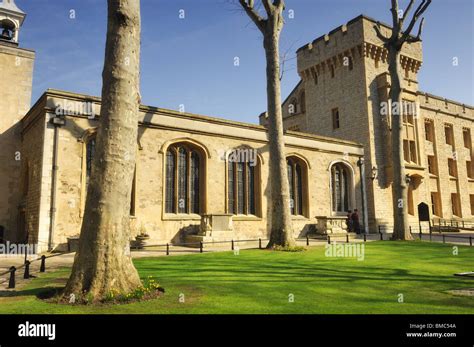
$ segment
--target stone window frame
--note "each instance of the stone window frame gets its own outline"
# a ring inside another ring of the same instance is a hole
[[[431,209],[433,216],[442,217],[442,209],[441,200],[439,192],[430,192],[431,205]]]
[[[250,213],[241,214],[235,213],[238,200],[236,197],[238,193],[235,187],[237,183],[236,177],[237,173],[237,163],[232,163],[234,166],[234,176],[233,180],[234,184],[234,211],[230,211],[229,202],[229,163],[230,165],[228,158],[231,151],[227,151],[225,158],[225,210],[227,214],[233,214],[233,220],[261,220],[263,215],[262,202],[262,169],[264,162],[259,152],[257,155],[257,164],[254,168],[254,194],[255,214],[248,214]],[[235,148],[237,150],[242,149],[257,150],[246,145]],[[245,186],[246,194],[248,197],[248,186]],[[244,211],[248,212],[248,206],[244,206]],[[245,199],[245,205],[248,205],[248,199]],[[247,178],[247,174],[245,171],[245,175]]]
[[[162,183],[165,185],[165,193],[163,201],[165,206],[165,213],[175,215],[201,215],[202,196],[201,195],[203,166],[202,163],[204,155],[200,149],[185,142],[179,142],[171,145],[167,148],[165,158],[166,174]],[[174,177],[172,191],[168,191],[168,181],[169,177],[168,173],[170,154],[172,154]],[[171,210],[168,210],[168,199],[171,192],[173,195]],[[184,190],[185,196],[180,198],[181,191],[180,186],[181,182],[185,184]],[[197,171],[197,176],[198,184],[193,192],[193,181]],[[182,152],[185,156],[185,166],[182,168],[180,159]],[[193,172],[193,161],[197,157],[198,161],[197,166]],[[185,206],[180,208],[180,199],[185,199]],[[197,203],[197,212],[195,209]]]
[[[458,176],[458,171],[456,163],[456,160],[453,158],[448,158],[448,172],[449,176],[451,179],[456,178],[457,180]]]
[[[454,129],[453,124],[447,123],[445,123],[444,126],[444,130],[445,144],[450,146],[454,149],[455,148]],[[449,133],[445,132],[448,131]]]
[[[309,218],[310,214],[309,193],[309,177],[310,165],[308,160],[302,156],[296,153],[291,153],[286,156],[287,166],[290,165],[292,170],[293,178],[295,177],[297,165],[301,168],[301,196],[296,197],[295,212],[292,211],[291,214],[292,218]],[[298,190],[296,179],[294,179],[290,183],[290,189],[293,188],[293,192],[297,192]],[[290,199],[291,197],[291,189],[290,191]],[[296,211],[297,209],[300,211]]]
[[[409,107],[408,104],[415,105],[416,100],[407,99],[403,99],[402,102],[403,122],[403,143],[404,159],[406,163],[411,164],[420,165],[420,154],[417,127],[418,129],[418,121],[416,112],[412,113],[413,108]],[[413,133],[413,139],[409,139],[409,133]],[[406,109],[409,112],[405,112]]]
[[[451,204],[452,216],[459,217],[463,218],[462,217],[462,211],[460,198],[460,194],[458,193],[451,193],[451,198],[450,196]]]
[[[427,158],[428,173],[433,176],[438,177],[438,172],[437,157],[434,155],[428,155]]]
[[[330,210],[331,216],[347,216],[347,210],[352,210],[356,208],[355,189],[355,171],[351,163],[345,160],[341,159],[342,160],[336,160],[331,162],[328,167],[329,185],[330,206]],[[336,165],[343,165],[349,172],[348,178],[349,176],[348,191],[349,195],[348,200],[348,207],[346,211],[335,211],[333,207],[334,206],[333,199],[333,181],[332,168]]]
[[[201,215],[206,214],[208,207],[208,201],[207,197],[208,189],[208,170],[209,160],[211,160],[211,154],[207,147],[198,141],[188,137],[181,138],[176,138],[165,142],[161,147],[159,151],[162,158],[162,178],[161,182],[162,190],[161,195],[162,199],[161,208],[162,211],[161,216],[162,221],[173,220],[201,220]],[[200,208],[199,214],[179,213],[166,213],[166,184],[167,180],[166,165],[166,159],[169,147],[179,145],[179,144],[191,147],[199,152],[200,165],[199,210]]]
[[[435,142],[435,132],[434,121],[430,119],[425,119],[425,123],[424,121],[425,127],[425,140],[434,144]],[[429,131],[427,131],[427,126],[429,129]]]
[[[464,148],[466,148],[472,151],[472,144],[471,129],[467,127],[463,127],[462,132],[463,130],[463,144]],[[466,135],[467,133],[467,137]]]

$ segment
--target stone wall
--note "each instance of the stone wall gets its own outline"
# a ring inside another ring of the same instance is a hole
[[[434,143],[425,140],[425,130],[423,126],[420,136],[423,143],[424,151],[424,160],[427,161],[427,155],[434,155],[436,158],[438,175],[430,175],[426,164],[426,177],[427,185],[426,200],[430,202],[430,192],[440,192],[441,202],[441,213],[440,217],[449,219],[461,217],[465,219],[470,219],[474,218],[471,211],[470,195],[474,193],[474,179],[468,178],[467,174],[466,161],[472,161],[472,153],[469,149],[464,147],[463,134],[463,129],[470,129],[472,142],[472,138],[474,115],[474,111],[473,107],[428,94],[424,93],[419,93],[417,99],[420,104],[421,109],[422,123],[426,120],[432,121],[434,125],[435,139]],[[455,193],[460,195],[461,205],[461,216],[454,216],[452,212],[451,193]],[[454,147],[446,143],[445,133],[444,129],[445,125],[452,125],[454,134]],[[458,178],[450,177],[448,170],[448,158],[454,159],[457,168]]]
[[[197,145],[204,149],[206,160],[206,172],[205,213],[226,214],[226,163],[219,157],[223,151],[240,147],[244,145],[257,150],[261,161],[260,190],[261,213],[256,216],[233,216],[235,239],[266,237],[269,202],[267,133],[264,127],[159,109],[142,107],[140,118],[136,188],[135,215],[131,219],[134,235],[138,234],[142,225],[150,235],[152,242],[181,242],[187,233],[196,232],[200,221],[199,216],[165,214],[163,204],[164,189],[163,184],[164,154],[168,146],[175,142],[185,141]],[[309,164],[308,175],[309,209],[306,216],[294,217],[295,236],[303,236],[317,222],[315,216],[331,216],[331,197],[329,187],[329,167],[332,162],[343,161],[350,165],[355,174],[353,191],[354,205],[361,207],[358,160],[364,154],[361,146],[355,143],[293,132],[288,132],[286,138],[288,155],[297,155]],[[66,116],[66,125],[59,129],[59,143],[57,195],[57,210],[54,237],[54,245],[64,247],[67,237],[77,235],[80,231],[85,194],[84,183],[84,167],[85,145],[84,140],[98,125],[97,119],[88,119],[86,115]],[[46,106],[41,108],[43,113],[51,112],[58,103],[84,103],[87,97],[62,92],[48,91]],[[99,99],[94,99],[95,115],[100,113]],[[40,204],[45,204],[44,210],[48,209],[49,200],[43,197]],[[50,177],[45,172],[45,182]]]
[[[0,203],[0,226],[5,227],[6,238],[16,241],[17,231],[17,212],[20,202],[20,196],[18,188],[20,177],[20,168],[22,164],[22,159],[19,120],[29,111],[32,85],[32,77],[35,54],[31,51],[12,46],[5,43],[0,43],[0,89],[1,93],[0,100]]]

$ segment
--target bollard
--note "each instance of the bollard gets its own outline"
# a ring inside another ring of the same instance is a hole
[[[259,240],[259,249],[262,249],[262,241],[260,237]]]
[[[364,239],[363,237],[365,243],[367,240],[367,236],[365,232],[364,235]]]
[[[45,272],[46,268],[45,263],[46,257],[44,254],[41,258],[40,272]]]
[[[25,267],[24,276],[23,278],[25,279],[29,279],[30,277],[30,263],[31,265],[30,261],[27,260],[25,263]]]
[[[231,240],[231,249],[233,252],[235,248],[234,245],[234,240]]]
[[[200,253],[203,253],[203,243],[204,242],[200,241]]]
[[[15,275],[16,269],[13,265],[10,269],[10,275],[9,284],[8,288],[11,289],[15,288]]]
[[[383,241],[383,235],[381,231],[380,234],[380,240]]]
[[[349,243],[349,234],[346,234],[346,243]]]
[[[309,246],[309,237],[307,234],[306,239],[306,245]]]
[[[378,228],[379,233],[381,233],[381,226],[379,223]]]
[[[472,236],[469,237],[470,242],[470,246],[472,246]]]
[[[166,255],[169,255],[169,245],[167,242],[166,249]]]
[[[327,239],[328,244],[331,244],[331,240],[329,235],[328,234]]]

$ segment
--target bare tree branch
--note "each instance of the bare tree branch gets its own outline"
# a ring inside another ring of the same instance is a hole
[[[377,37],[385,43],[387,43],[388,42],[390,38],[385,37],[381,32],[381,26],[380,22],[377,22],[374,26],[375,32],[376,30]]]
[[[423,0],[416,10],[407,29],[403,32],[403,35],[401,39],[403,43],[404,42],[405,42],[411,33],[412,30],[419,18],[426,10],[431,3],[431,0]]]
[[[415,2],[415,0],[410,0],[410,2],[405,11],[403,17],[401,21],[403,22],[401,24],[402,26],[408,16],[409,13],[411,9]]]
[[[398,15],[399,6],[398,5],[398,0],[391,0],[392,6],[390,10],[392,14],[392,20],[393,24],[392,35],[391,39],[393,39],[397,37],[399,33],[400,29],[400,25]]]
[[[421,34],[423,29],[424,23],[424,18],[422,18],[422,19],[419,26],[418,32],[416,37],[412,37],[412,36],[407,37],[406,42],[411,43],[417,42],[421,41]]]
[[[286,65],[286,62],[296,59],[297,57],[295,56],[291,58],[288,58],[292,51],[293,53],[293,48],[296,42],[295,40],[286,50],[283,54],[280,59],[281,63],[280,64],[280,81],[282,81],[285,72],[289,70],[285,69]]]
[[[272,5],[272,0],[262,0],[262,2],[264,6],[265,10],[267,13],[268,17],[270,17],[274,14],[275,10],[275,8],[273,4]]]
[[[263,33],[265,29],[265,24],[266,20],[262,18],[259,14],[255,9],[254,4],[254,0],[239,0],[240,5],[241,5],[247,14],[252,20],[260,30]]]

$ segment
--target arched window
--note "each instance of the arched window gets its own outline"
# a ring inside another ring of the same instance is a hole
[[[259,160],[254,149],[246,149],[236,149],[229,154],[227,161],[227,212],[232,214],[241,215],[258,215],[258,208],[259,204],[258,195],[259,190],[258,181],[260,167]],[[250,151],[254,151],[254,155],[249,155]]]
[[[201,210],[201,194],[200,194],[202,182],[202,162],[200,152],[195,148],[184,143],[171,145],[166,152],[166,180],[165,203],[165,213],[193,214],[199,214]]]
[[[16,28],[14,23],[8,19],[4,19],[6,20],[0,21],[0,38],[4,40],[8,40],[9,41],[14,40],[15,36],[15,32]]]
[[[287,160],[287,165],[288,175],[290,194],[290,206],[292,215],[306,215],[307,206],[307,197],[306,193],[307,189],[307,165],[300,159],[296,157],[288,157]]]
[[[92,177],[92,162],[95,154],[96,144],[96,133],[92,133],[94,134],[88,136],[86,140],[85,147],[85,181],[84,194],[87,194],[87,190],[90,182],[90,178]],[[136,187],[136,168],[135,168],[132,185],[131,199],[130,212],[130,216],[135,216],[135,209]],[[85,197],[83,200],[83,209],[85,206]]]
[[[351,173],[348,167],[344,164],[340,163],[335,163],[331,168],[331,177],[332,199],[332,208],[333,212],[338,213],[346,212],[350,209],[351,201],[351,178]]]

